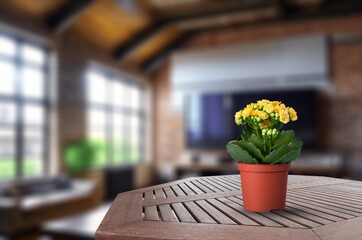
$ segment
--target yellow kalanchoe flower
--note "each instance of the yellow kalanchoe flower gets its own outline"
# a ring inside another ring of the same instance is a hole
[[[247,107],[243,109],[241,115],[243,115],[241,116],[245,118],[249,116],[250,116],[250,115],[253,110],[253,105],[249,104],[248,106],[247,104]]]
[[[258,117],[259,117],[263,120],[270,118],[269,117],[269,116],[266,112],[262,111],[258,111]]]
[[[288,109],[282,109],[280,110],[279,111],[279,121],[285,124],[287,124],[289,121],[290,120],[289,115]]]
[[[268,103],[268,104],[264,106],[263,110],[270,114],[271,113],[274,111],[274,105],[272,103]]]
[[[235,122],[237,125],[241,125],[242,123],[242,111],[241,110],[235,113]]]
[[[298,118],[297,113],[292,107],[288,107],[288,110],[290,118],[292,121],[296,121]]]
[[[259,123],[259,127],[262,129],[266,129],[270,127],[271,125],[271,121],[269,120],[265,120]]]
[[[258,126],[262,129],[267,129],[274,128],[278,122],[285,124],[291,121],[296,121],[298,118],[296,111],[291,107],[286,107],[282,102],[278,101],[271,101],[263,99],[253,103],[249,104],[243,109],[239,111],[235,114],[235,122],[239,125],[247,123],[250,124],[259,124]]]
[[[271,101],[264,99],[257,101],[257,105],[262,106],[264,106],[270,103],[270,102]]]

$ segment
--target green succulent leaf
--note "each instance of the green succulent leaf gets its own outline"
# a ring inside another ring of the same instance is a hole
[[[250,154],[253,158],[258,159],[262,161],[264,159],[264,155],[263,157],[261,150],[256,147],[252,142],[249,142],[244,140],[240,140],[240,141],[235,142],[235,144],[239,145],[239,146]]]
[[[248,125],[246,125],[241,136],[242,138],[242,140],[248,141],[251,136],[253,133],[253,129]]]
[[[269,155],[264,158],[263,163],[272,164],[283,163],[283,161],[288,161],[290,162],[296,159],[297,158],[292,159],[293,157],[297,155],[298,158],[299,154],[302,144],[302,142],[298,141],[293,141],[286,145],[284,145],[279,148],[272,151]],[[297,154],[295,153],[290,155],[286,155],[293,151],[297,151],[299,153]],[[285,160],[284,158],[285,156]]]
[[[262,150],[264,146],[263,143],[263,139],[261,139],[254,134],[253,133],[249,139],[249,141],[255,145],[258,149]]]
[[[300,153],[300,150],[294,150],[290,152],[285,155],[276,162],[272,163],[273,164],[282,164],[289,163],[295,160],[299,157]]]
[[[277,149],[290,143],[294,140],[295,134],[293,130],[289,130],[285,131],[282,131],[282,132],[278,134],[278,136],[274,139],[272,149]]]
[[[238,146],[237,141],[233,140],[235,141],[230,141],[226,146],[228,152],[231,156],[234,159],[239,162],[244,163],[255,164],[260,163],[254,158],[245,150],[239,145]]]

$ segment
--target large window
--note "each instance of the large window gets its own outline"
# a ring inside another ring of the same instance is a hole
[[[48,76],[48,55],[45,49],[28,43],[20,39],[9,37],[4,35],[0,35],[0,179],[9,179],[18,177],[37,176],[42,175],[46,170],[47,151],[46,138],[47,127],[48,99]]]
[[[144,132],[145,112],[141,102],[142,95],[143,90],[140,84],[122,79],[116,76],[102,71],[90,70],[86,76],[88,91],[87,97],[88,99],[88,133],[90,139],[103,143],[105,149],[104,154],[94,166],[98,167],[113,165],[132,164],[138,162],[143,155]]]

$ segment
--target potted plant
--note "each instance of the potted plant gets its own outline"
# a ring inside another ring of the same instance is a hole
[[[98,160],[103,150],[103,145],[99,142],[88,140],[79,140],[81,141],[74,142],[70,144],[65,148],[63,153],[64,163],[67,169],[73,174],[82,174],[88,171]]]
[[[286,107],[281,101],[271,101],[263,99],[249,105],[235,114],[235,121],[237,125],[245,125],[241,135],[237,140],[230,141],[226,146],[227,150],[231,157],[237,161],[242,183],[242,192],[244,209],[249,211],[260,212],[268,212],[272,210],[285,210],[287,180],[290,163],[299,157],[302,145],[302,141],[296,141],[294,132],[293,130],[281,131],[282,126],[291,121],[296,121],[298,117],[296,111],[291,107]]]

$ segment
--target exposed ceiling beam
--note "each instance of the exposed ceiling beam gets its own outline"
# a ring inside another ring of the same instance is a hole
[[[192,31],[193,32],[188,32],[184,33],[179,37],[174,40],[164,47],[164,48],[148,59],[141,65],[140,70],[144,71],[145,72],[149,72],[153,70],[157,65],[169,55],[176,50],[183,47],[188,42],[192,39],[191,38],[195,36],[196,32]]]
[[[70,0],[63,5],[55,12],[50,15],[47,20],[47,24],[49,29],[53,32],[59,33],[59,32],[63,31],[68,27],[90,6],[96,1],[94,0]]]
[[[160,31],[166,26],[179,22],[184,21],[196,20],[208,17],[218,16],[222,14],[227,14],[259,8],[263,7],[267,7],[275,4],[275,0],[264,0],[260,1],[251,0],[247,1],[237,1],[230,4],[217,5],[208,6],[203,9],[199,9],[196,11],[188,11],[181,14],[176,15],[164,16],[161,18],[156,19],[155,23],[126,42],[121,44],[115,51],[114,55],[117,60],[121,61],[125,61],[136,49],[155,35]]]
[[[166,22],[160,21],[154,23],[149,26],[144,30],[132,37],[124,43],[123,43],[118,47],[114,53],[114,57],[121,62],[125,61],[138,47],[155,35],[160,31],[166,26]]]

